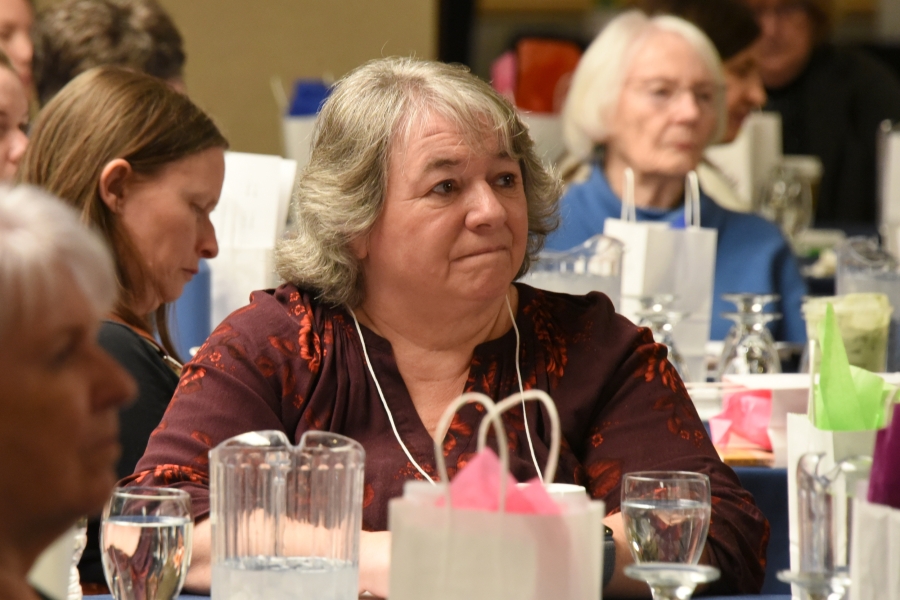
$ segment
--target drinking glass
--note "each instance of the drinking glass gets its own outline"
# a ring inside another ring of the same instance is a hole
[[[103,512],[100,537],[103,567],[108,585],[115,600],[170,600],[177,597],[183,585],[190,561],[193,525],[190,497],[184,490],[168,488],[129,487],[115,489]]]
[[[668,359],[683,381],[690,381],[689,373],[685,361],[676,346],[673,334],[673,327],[686,315],[680,311],[657,310],[651,309],[637,311],[637,315],[640,319],[639,325],[648,327],[651,331],[655,342],[666,346],[668,351]]]
[[[734,374],[743,375],[750,374],[781,373],[780,358],[773,338],[765,324],[782,317],[779,313],[755,313],[724,313],[723,316],[734,321],[737,332],[734,341],[727,341],[724,345],[722,355],[719,362],[718,379],[725,375]]]
[[[708,532],[711,510],[710,485],[707,475],[688,472],[659,471],[629,473],[624,476],[622,487],[622,513],[628,544],[636,563],[626,568],[626,575],[647,582],[651,589],[654,600],[683,599],[689,598],[697,584],[718,578],[718,570],[711,567],[697,565],[702,553]]]

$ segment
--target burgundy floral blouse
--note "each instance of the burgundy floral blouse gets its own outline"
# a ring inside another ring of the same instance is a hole
[[[556,481],[582,484],[612,512],[619,511],[621,474],[641,470],[686,470],[706,473],[711,479],[713,502],[709,539],[712,563],[723,571],[717,592],[756,593],[762,584],[769,525],[731,469],[719,460],[680,379],[649,332],[616,314],[609,300],[601,294],[574,296],[552,293],[518,284],[519,303],[516,321],[521,334],[520,360],[524,387],[545,389],[554,399],[560,413],[563,441]],[[184,487],[191,494],[196,518],[209,513],[208,451],[224,439],[252,430],[283,430],[296,443],[306,430],[327,430],[357,439],[366,449],[364,529],[386,530],[388,499],[401,495],[404,481],[421,477],[397,443],[365,362],[355,325],[346,310],[319,304],[311,294],[286,283],[275,291],[254,292],[249,305],[233,313],[217,328],[185,370],[175,394],[130,482],[134,484]],[[419,418],[393,358],[390,342],[363,327],[368,352],[404,443],[424,470],[436,478],[432,439]],[[478,391],[498,400],[518,391],[515,363],[515,334],[512,329],[503,336],[476,346],[465,391]],[[456,415],[443,446],[450,476],[474,455],[482,407],[468,404]],[[505,414],[511,470],[520,481],[535,476],[520,408]],[[528,421],[538,462],[546,462],[549,444],[548,420],[538,404],[528,403]]]

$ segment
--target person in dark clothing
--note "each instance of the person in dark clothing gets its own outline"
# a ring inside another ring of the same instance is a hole
[[[39,555],[83,515],[101,510],[116,481],[114,468],[118,457],[117,412],[135,393],[135,383],[98,343],[96,336],[103,314],[112,307],[117,293],[113,262],[101,239],[80,224],[77,213],[57,199],[32,187],[0,188],[0,410],[0,481],[4,482],[0,502],[0,598],[7,600],[34,600],[63,592],[48,581],[36,582],[33,590],[26,577]]]
[[[782,116],[784,153],[815,155],[823,162],[823,173],[815,215],[815,226],[830,226],[853,229],[874,227],[877,223],[877,169],[876,142],[879,125],[884,119],[900,120],[900,83],[887,66],[859,51],[839,47],[828,42],[831,26],[831,0],[744,0],[755,12],[763,33],[757,52],[760,71],[768,93],[766,109],[778,112]]]
[[[99,341],[139,382],[138,401],[122,411],[121,443],[124,450],[117,469],[120,478],[131,474],[174,393],[181,367],[167,329],[166,306],[180,296],[185,285],[197,272],[200,258],[213,258],[218,251],[210,214],[218,202],[224,178],[224,150],[228,144],[211,119],[186,97],[157,78],[118,67],[99,67],[74,78],[40,113],[18,175],[21,181],[45,187],[73,204],[86,221],[101,231],[114,253],[119,283],[118,300],[100,330]],[[91,525],[81,570],[83,582],[104,583],[97,541],[96,518]]]

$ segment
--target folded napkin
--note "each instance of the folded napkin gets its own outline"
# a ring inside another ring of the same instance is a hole
[[[729,446],[732,434],[750,443],[753,447],[771,451],[772,447],[768,432],[772,409],[772,391],[767,389],[741,389],[724,396],[721,413],[709,419],[711,437],[714,444],[720,449]]]

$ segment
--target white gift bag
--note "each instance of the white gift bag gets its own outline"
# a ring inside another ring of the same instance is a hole
[[[633,176],[629,168],[626,172],[626,182],[621,219],[609,219],[605,221],[603,233],[624,242],[624,249],[622,266],[622,314],[636,322],[639,305],[637,297],[672,293],[676,298],[670,309],[686,313],[686,317],[673,327],[673,335],[679,351],[683,355],[691,381],[706,382],[705,346],[709,338],[711,319],[716,257],[717,230],[700,226],[700,193],[696,173],[690,172],[686,178],[685,229],[673,229],[668,223],[650,222],[637,222],[633,191]]]
[[[790,558],[791,570],[800,571],[800,560],[799,551],[800,543],[798,505],[797,466],[801,456],[809,452],[824,453],[821,465],[823,471],[829,470],[836,464],[848,458],[860,456],[873,456],[877,431],[828,431],[817,429],[813,423],[815,416],[815,404],[813,400],[816,382],[815,355],[818,350],[818,345],[812,341],[809,346],[811,371],[809,377],[809,388],[806,414],[787,414],[787,460]],[[833,511],[837,514],[846,514],[848,498],[847,489],[854,490],[855,482],[847,481],[844,485],[836,486],[833,497]],[[849,547],[846,539],[837,539],[838,548],[845,549]]]
[[[877,504],[872,504],[859,497],[854,500],[850,565],[851,588],[850,597],[854,599],[879,600],[900,600],[900,510]]]
[[[498,444],[502,468],[499,512],[453,509],[447,484],[407,483],[403,497],[391,500],[389,506],[389,528],[392,535],[390,600],[544,600],[597,600],[601,595],[604,502],[589,500],[585,494],[579,499],[568,498],[558,503],[563,512],[556,515],[518,514],[504,512],[508,450],[505,444]],[[437,430],[445,433],[455,411],[466,402],[477,401],[489,409],[486,417],[498,432],[497,439],[506,440],[498,413],[526,399],[540,399],[545,403],[553,429],[551,451],[545,471],[546,481],[552,481],[559,452],[559,421],[552,399],[540,390],[531,390],[517,394],[494,406],[490,399],[480,394],[463,394],[444,414]],[[447,476],[442,449],[437,442],[435,450],[441,481],[446,482]],[[482,427],[479,437],[479,452],[484,446],[487,427]],[[444,496],[444,505],[436,505],[435,498]]]

